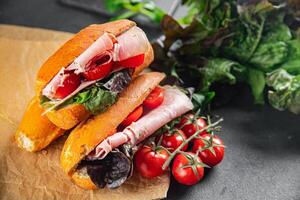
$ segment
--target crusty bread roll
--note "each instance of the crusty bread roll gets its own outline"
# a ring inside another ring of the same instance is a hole
[[[43,64],[38,73],[36,83],[36,92],[38,96],[42,90],[47,84],[59,71],[63,67],[67,66],[86,49],[97,39],[106,32],[112,33],[116,36],[118,36],[127,30],[136,25],[135,23],[129,20],[120,20],[116,21],[98,25],[91,25],[77,33],[74,37],[67,42],[59,49]],[[72,128],[84,119],[90,115],[89,111],[81,104],[76,104],[72,105],[68,105],[62,109],[56,110],[51,111],[46,114],[50,121],[60,128],[67,130]],[[145,52],[145,56],[144,63],[136,68],[135,69],[132,74],[133,77],[137,75],[146,67],[153,61],[153,50],[149,42],[147,52]]]
[[[92,117],[78,125],[70,134],[64,145],[61,156],[61,165],[66,174],[70,176],[77,185],[86,189],[92,189],[94,185],[86,174],[76,172],[76,168],[79,162],[87,155],[103,140],[114,133],[116,129],[127,116],[137,107],[142,104],[144,100],[166,75],[156,72],[151,72],[149,73],[143,74],[134,79],[130,85],[121,93],[116,103],[103,113]]]
[[[41,115],[44,110],[39,103],[39,99],[33,98],[27,107],[26,111],[20,124],[16,132],[15,139],[19,147],[31,152],[37,151],[42,149],[52,142],[55,139],[63,134],[64,130],[57,127],[45,116]]]

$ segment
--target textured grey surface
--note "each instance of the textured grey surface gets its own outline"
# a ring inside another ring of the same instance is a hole
[[[168,199],[214,200],[219,199],[231,200],[235,199],[248,200],[300,200],[300,117],[286,112],[279,112],[267,106],[261,107],[252,105],[249,95],[240,94],[235,101],[224,107],[216,109],[214,112],[224,117],[223,130],[220,136],[223,138],[227,147],[225,154],[225,158],[221,165],[206,172],[205,180],[193,187],[187,187],[179,185],[173,180],[168,195]],[[76,32],[83,27],[93,23],[100,23],[106,20],[103,16],[92,14],[75,9],[71,9],[63,6],[53,0],[0,0],[0,23],[13,24],[38,27],[72,32]],[[146,27],[146,32],[153,37],[159,33],[155,30]]]

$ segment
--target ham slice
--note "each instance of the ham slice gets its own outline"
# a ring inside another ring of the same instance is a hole
[[[54,96],[57,89],[63,82],[65,78],[65,72],[64,74],[65,68],[63,67],[57,74],[49,83],[43,90],[42,93],[45,97],[46,96],[51,99]]]
[[[113,42],[112,37],[115,37],[110,34],[106,33],[105,33],[100,37],[88,48],[77,58],[74,61],[67,69],[71,70],[75,70],[75,73],[78,74],[85,71],[85,69],[88,63],[95,57],[100,54],[101,54],[106,51],[114,49],[113,48]]]
[[[100,37],[88,48],[77,58],[66,68],[62,68],[47,85],[43,90],[41,94],[51,99],[53,99],[57,88],[63,83],[64,79],[65,71],[73,71],[77,74],[84,72],[87,63],[100,53],[104,52],[113,48],[113,42],[111,38],[108,33],[105,33]],[[69,94],[68,96],[63,99],[70,98]],[[84,89],[84,87],[83,87],[78,86],[82,89]]]
[[[95,149],[88,157],[88,159],[103,159],[113,149],[126,143],[128,143],[133,146],[139,143],[152,134],[164,125],[176,118],[189,111],[193,109],[193,105],[190,99],[182,92],[177,88],[169,86],[165,86],[164,95],[164,100],[162,104],[158,107],[152,110],[143,116],[137,121],[132,123],[131,125],[127,127],[121,132],[115,133],[114,135],[110,136],[100,143]]]
[[[130,29],[116,38],[118,42],[114,44],[114,53],[113,60],[116,61],[121,61],[134,56],[138,55],[143,54],[147,51],[148,47],[148,42],[149,44],[147,37],[143,31],[143,30],[138,27],[135,26]]]

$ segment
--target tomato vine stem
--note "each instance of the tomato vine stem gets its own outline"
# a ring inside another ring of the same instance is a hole
[[[182,148],[192,140],[198,136],[198,134],[199,134],[204,131],[219,124],[219,123],[223,121],[223,119],[222,118],[217,121],[208,125],[200,130],[197,131],[191,136],[182,143],[176,150],[171,153],[169,157],[165,162],[162,167],[163,170],[165,170],[169,165],[171,161],[172,161],[176,154],[180,152]]]

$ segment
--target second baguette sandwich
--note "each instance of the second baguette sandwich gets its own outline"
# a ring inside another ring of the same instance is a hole
[[[132,163],[135,150],[138,144],[151,135],[160,128],[172,120],[193,109],[193,105],[190,99],[178,88],[169,86],[160,87],[159,82],[163,79],[164,75],[157,72],[152,72],[138,76],[132,83],[120,96],[117,102],[106,111],[97,116],[90,118],[75,128],[70,134],[64,145],[61,156],[61,165],[66,174],[70,177],[75,184],[85,189],[98,189],[106,187],[112,189],[121,186],[131,175],[133,171]]]

